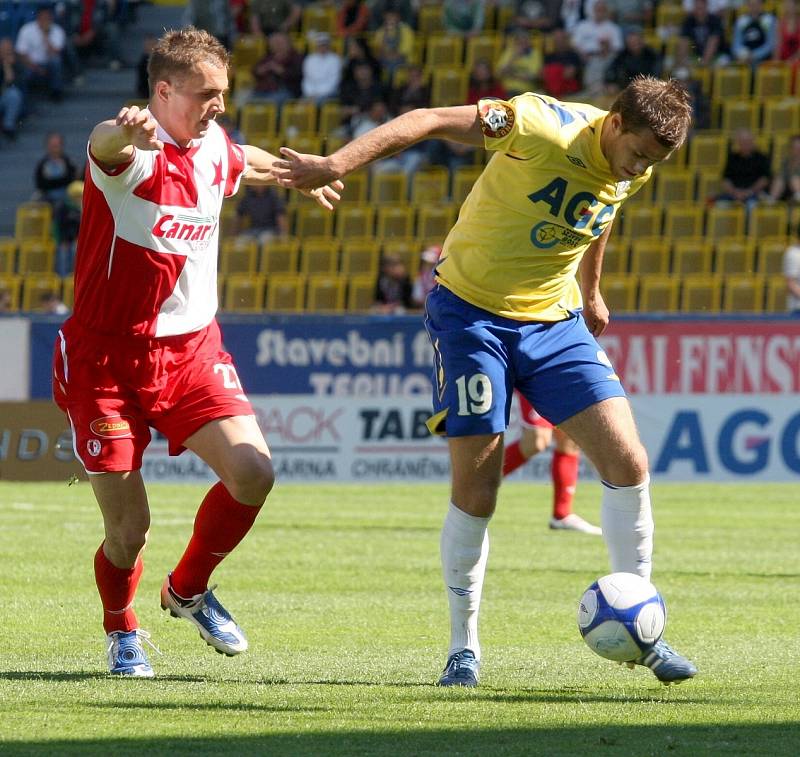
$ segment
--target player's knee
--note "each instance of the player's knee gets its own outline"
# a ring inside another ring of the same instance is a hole
[[[646,450],[640,442],[623,450],[606,464],[607,471],[601,471],[602,479],[616,486],[634,486],[643,482],[647,476],[648,468],[648,460]]]
[[[241,460],[231,472],[229,479],[224,482],[232,497],[238,501],[250,505],[257,506],[262,505],[275,483],[275,474],[271,461],[266,455],[256,454]]]
[[[106,540],[107,550],[113,562],[119,566],[126,565],[133,565],[139,555],[146,546],[148,531],[147,527],[142,528],[140,524],[128,524],[111,533],[106,533]]]

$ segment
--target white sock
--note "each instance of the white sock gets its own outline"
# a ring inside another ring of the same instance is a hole
[[[612,572],[631,572],[649,580],[652,567],[653,535],[654,528],[649,491],[649,474],[643,483],[635,486],[615,487],[603,481],[603,491],[601,517],[602,532],[608,549]]]
[[[440,547],[443,575],[449,603],[451,626],[451,635],[448,655],[466,648],[471,650],[480,661],[480,647],[478,639],[478,615],[485,570],[489,551],[488,524],[490,519],[469,515],[451,503],[441,532]]]

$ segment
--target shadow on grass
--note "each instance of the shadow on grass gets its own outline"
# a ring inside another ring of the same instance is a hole
[[[325,706],[298,706],[262,705],[232,701],[228,702],[199,702],[194,700],[181,703],[128,701],[116,700],[112,702],[100,703],[86,703],[87,707],[103,710],[116,709],[130,710],[141,709],[154,713],[162,710],[177,711],[220,711],[278,713],[283,712],[306,713],[330,712],[332,708]]]
[[[190,736],[99,739],[34,739],[3,743],[0,749],[4,755],[137,755],[242,755],[356,757],[363,755],[394,757],[439,757],[443,755],[507,757],[516,756],[606,755],[612,757],[650,755],[758,755],[793,756],[800,753],[800,724],[793,722],[763,724],[667,726],[604,726],[470,730],[468,721],[462,728],[449,730],[397,730],[389,732],[338,731],[334,732],[267,734],[260,736],[234,736],[194,737]]]
[[[134,680],[130,677],[112,676],[104,671],[90,672],[36,671],[0,671],[0,681],[34,681],[63,682],[70,682],[96,680],[122,680],[129,681]],[[212,679],[208,677],[193,675],[159,675],[158,680],[163,681],[186,682],[205,682]],[[148,681],[150,679],[136,679],[135,680]]]

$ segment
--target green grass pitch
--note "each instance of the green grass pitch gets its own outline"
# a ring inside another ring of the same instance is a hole
[[[546,529],[550,492],[545,485],[512,484],[504,487],[490,533],[492,544],[482,610],[483,672],[479,690],[439,690],[433,685],[443,665],[448,631],[445,596],[439,572],[438,538],[448,493],[445,485],[278,486],[246,542],[217,570],[218,595],[249,634],[251,650],[232,660],[213,653],[186,622],[169,618],[158,606],[159,584],[182,552],[203,487],[150,486],[153,523],[136,609],[163,655],[151,654],[156,680],[113,680],[106,675],[101,617],[92,574],[92,558],[103,531],[88,484],[1,484],[0,489],[0,744],[1,754],[150,755],[154,754],[375,755],[687,755],[800,755],[800,550],[800,499],[797,484],[659,485],[652,487],[657,526],[654,582],[665,596],[669,612],[666,638],[699,665],[699,677],[680,686],[664,687],[645,669],[628,670],[593,655],[579,638],[575,618],[578,599],[589,582],[609,571],[601,539]],[[581,483],[575,510],[597,521],[599,484]]]

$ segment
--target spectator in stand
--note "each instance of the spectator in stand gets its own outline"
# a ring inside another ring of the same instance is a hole
[[[235,23],[233,13],[233,9],[229,0],[188,0],[183,17],[183,26],[193,26],[208,32],[214,36],[226,49],[231,50],[235,32]]]
[[[144,36],[142,46],[142,52],[138,61],[136,71],[136,92],[138,97],[144,99],[149,99],[148,65],[151,54],[156,42],[156,38],[152,35],[148,34]]]
[[[584,61],[584,86],[589,97],[599,94],[604,86],[606,71],[611,62],[624,47],[624,42],[621,27],[610,19],[610,10],[606,0],[596,0],[592,10],[592,20],[585,20],[578,23],[571,33],[572,45]]]
[[[411,28],[414,28],[416,23],[416,12],[415,8],[418,4],[418,0],[369,0],[370,13],[369,30],[374,31],[383,23],[384,13],[387,9],[391,9],[398,13],[400,20]]]
[[[583,64],[581,58],[572,47],[569,35],[563,27],[556,27],[550,34],[552,51],[545,55],[542,76],[545,92],[549,95],[559,98],[577,94],[582,88],[582,76]]]
[[[62,277],[70,274],[74,269],[76,247],[82,212],[82,205],[84,181],[76,179],[67,186],[64,199],[56,211],[55,220],[56,237],[57,241],[55,267],[55,272]]]
[[[723,174],[723,191],[716,199],[722,201],[731,201],[743,203],[750,209],[765,195],[771,181],[770,162],[768,156],[757,149],[753,134],[747,129],[740,129],[735,132],[733,149],[729,152]]]
[[[485,0],[442,0],[442,21],[445,32],[465,36],[473,36],[481,33],[483,29],[485,16]]]
[[[437,245],[433,245],[424,249],[421,254],[419,269],[413,283],[411,298],[413,307],[418,308],[424,308],[426,298],[436,284],[434,270],[441,253],[441,246]]]
[[[375,102],[386,100],[384,88],[380,82],[375,79],[372,66],[365,61],[355,65],[353,71],[353,82],[343,84],[340,89],[340,98],[343,116],[349,123],[358,114],[366,114]]]
[[[15,49],[23,65],[24,77],[23,88],[26,93],[32,85],[45,85],[50,98],[55,101],[60,101],[63,97],[63,64],[62,55],[66,42],[65,30],[53,22],[52,10],[45,6],[39,6],[35,19],[21,26],[16,39]]]
[[[294,48],[289,35],[283,32],[274,32],[269,35],[267,53],[253,65],[254,87],[251,95],[252,99],[274,102],[280,106],[287,100],[300,97],[301,91],[301,84],[303,73],[303,56]]]
[[[288,219],[284,203],[273,186],[262,185],[247,187],[244,196],[237,206],[236,210],[237,224],[237,233],[254,237],[262,244],[278,237],[284,237],[288,235]]]
[[[642,31],[631,27],[625,36],[625,48],[613,59],[606,72],[606,78],[607,92],[615,96],[621,91],[636,77],[642,75],[657,77],[661,75],[662,63],[661,56],[645,43]]]
[[[506,99],[507,93],[501,82],[495,77],[492,71],[491,65],[487,60],[476,60],[469,77],[469,85],[467,103],[476,103],[481,99],[487,98],[492,99]]]
[[[0,286],[0,315],[5,314],[12,312],[12,300],[11,293],[4,287]]]
[[[777,39],[774,56],[775,61],[784,61],[796,64],[800,61],[800,16],[798,12],[796,0],[783,0],[781,12],[778,19],[777,32]]]
[[[777,34],[777,25],[775,16],[771,13],[764,12],[762,0],[748,0],[745,12],[738,17],[734,25],[732,46],[731,47],[734,60],[741,63],[749,63],[756,65],[773,57],[776,48]]]
[[[387,5],[383,15],[383,23],[376,31],[373,37],[373,47],[382,66],[391,78],[396,70],[401,66],[405,65],[413,59],[414,51],[414,33],[411,27],[401,20],[400,14],[392,5]]]
[[[120,40],[122,18],[120,4],[113,0],[83,0],[80,6],[80,16],[71,30],[67,51],[71,48],[80,61],[80,65],[88,65],[93,62],[108,66],[111,70],[119,70],[122,65],[119,55],[121,47]]]
[[[560,0],[514,0],[513,11],[512,28],[523,28],[530,32],[536,32],[549,33],[560,27],[559,15],[562,4]]]
[[[540,80],[543,64],[542,53],[533,46],[531,33],[523,28],[518,28],[512,31],[511,44],[506,45],[497,63],[497,74],[504,88],[510,97],[526,92],[535,90]]]
[[[787,288],[787,301],[786,306],[787,310],[791,315],[800,316],[800,244],[796,237],[792,244],[786,249],[783,259],[783,273],[786,280]],[[797,236],[800,237],[800,227],[797,231]]]
[[[17,136],[17,130],[24,106],[24,97],[21,85],[23,78],[22,67],[17,58],[14,50],[13,41],[9,38],[2,38],[0,42],[0,63],[2,67],[2,78],[0,82],[0,113],[2,134],[9,140],[14,141]]]
[[[251,33],[269,37],[276,32],[288,33],[295,30],[298,26],[302,16],[302,9],[299,4],[290,0],[250,0],[249,9],[250,27]]]
[[[336,27],[337,35],[344,38],[359,36],[366,33],[370,18],[370,9],[363,0],[343,0],[336,16]]]
[[[37,163],[34,174],[34,182],[38,195],[56,208],[65,200],[67,186],[77,178],[77,171],[74,164],[64,151],[64,137],[58,132],[50,132],[46,138],[46,153]]]
[[[382,258],[380,269],[376,283],[374,311],[387,314],[402,314],[414,306],[411,298],[412,284],[405,264],[400,257],[389,255]]]
[[[430,87],[425,81],[423,69],[418,66],[409,66],[406,70],[406,80],[402,86],[392,90],[390,97],[391,110],[396,114],[400,114],[418,108],[430,107]]]
[[[680,36],[688,41],[690,52],[702,67],[708,67],[718,61],[722,63],[726,62],[728,53],[724,35],[724,26],[721,18],[715,14],[709,12],[708,0],[695,0],[693,10],[683,19],[680,32]]]
[[[348,37],[345,43],[345,55],[340,86],[351,86],[354,80],[354,69],[357,64],[364,62],[368,63],[373,70],[373,77],[375,81],[382,81],[382,70],[381,65],[375,56],[370,46],[364,38],[358,37]]]
[[[342,57],[332,51],[330,35],[326,32],[317,32],[310,35],[314,49],[303,59],[301,89],[303,97],[312,99],[319,104],[338,96],[342,71]]]
[[[65,315],[70,312],[68,308],[55,291],[48,290],[41,293],[39,301],[38,311],[46,314],[61,315]]]
[[[561,4],[560,15],[561,25],[571,34],[578,23],[591,17],[591,11],[593,4],[593,0],[564,0]]]
[[[790,139],[788,154],[782,161],[780,173],[773,178],[769,193],[770,198],[774,201],[789,201],[795,203],[800,203],[800,135],[795,135]]]

